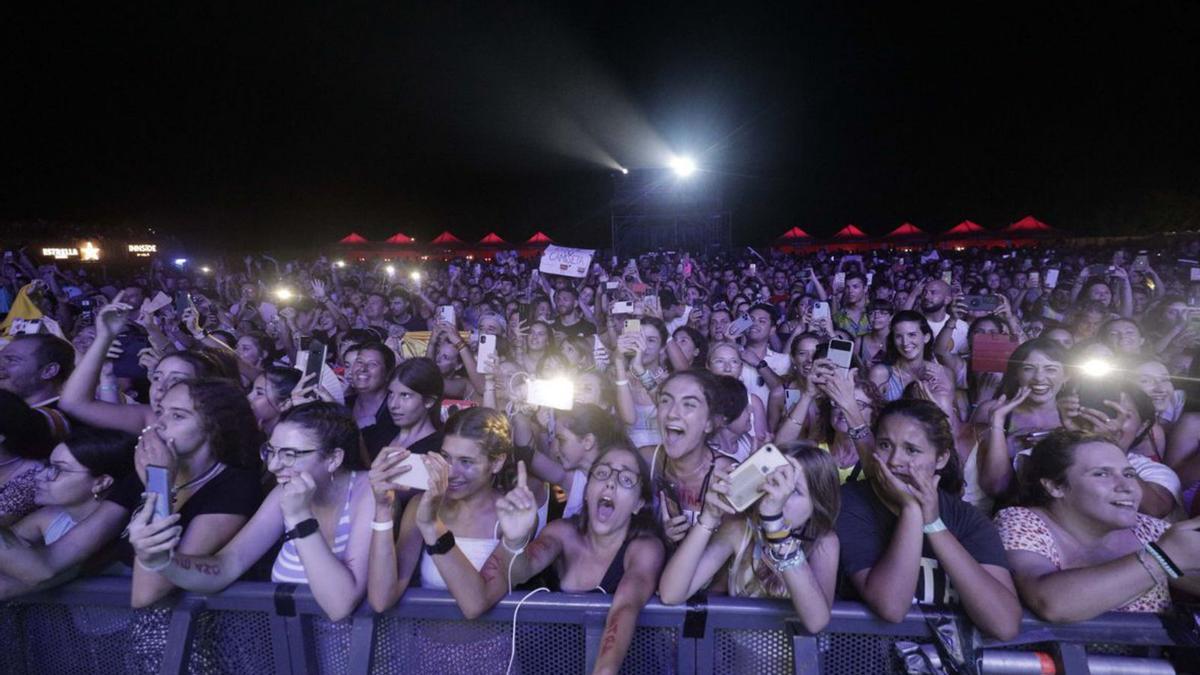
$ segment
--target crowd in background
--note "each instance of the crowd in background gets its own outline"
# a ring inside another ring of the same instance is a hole
[[[1082,621],[1107,611],[1163,612],[1197,591],[1200,539],[1200,239],[1182,238],[1165,245],[944,250],[930,248],[802,254],[745,250],[698,256],[672,251],[593,261],[583,279],[538,272],[538,259],[500,252],[491,259],[416,263],[254,256],[183,268],[156,261],[128,269],[36,264],[23,250],[6,252],[0,279],[5,335],[0,353],[0,597],[11,597],[85,574],[129,574],[133,607],[153,607],[177,588],[213,592],[243,577],[306,584],[331,620],[346,618],[365,600],[378,612],[395,605],[410,585],[447,590],[468,618],[480,616],[516,587],[608,593],[613,600],[595,670],[616,673],[632,638],[638,612],[652,596],[680,604],[698,592],[789,599],[806,630],[823,630],[835,598],[859,600],[884,619],[898,622],[915,603],[957,606],[989,636],[1015,636],[1023,607],[1048,621]],[[765,479],[746,506],[741,464],[767,461]],[[166,494],[147,489],[158,467],[166,469]]]

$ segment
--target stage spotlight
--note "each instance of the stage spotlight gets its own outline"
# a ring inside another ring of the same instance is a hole
[[[202,266],[201,268],[201,272],[205,274],[210,274],[212,270],[211,269],[210,267],[206,266]]]
[[[420,282],[421,278],[420,271],[415,270],[410,273],[410,277],[412,281],[416,282]]]
[[[692,158],[685,156],[672,158],[669,165],[672,170],[681,178],[686,178],[690,176],[697,170],[697,166],[695,162]]]
[[[619,170],[623,175],[627,175],[629,174],[629,170],[625,167],[621,167]]]
[[[387,276],[394,276],[396,271],[395,267],[392,265],[388,265],[384,268]]]
[[[181,268],[185,266],[188,262],[186,258],[178,258],[174,259],[174,266]]]

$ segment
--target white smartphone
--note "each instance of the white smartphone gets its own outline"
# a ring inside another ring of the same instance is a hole
[[[777,468],[787,464],[787,458],[772,444],[767,444],[757,450],[742,463],[733,469],[729,475],[729,493],[725,500],[737,511],[741,512],[753,504],[764,494],[762,487],[767,475]]]
[[[1032,288],[1038,287],[1040,283],[1040,276],[1039,272],[1035,271],[1030,271],[1028,275],[1027,287]]]
[[[818,301],[813,304],[811,316],[814,321],[824,319],[829,319],[831,315],[829,303],[824,301]]]
[[[785,410],[788,411],[792,410],[799,402],[802,396],[802,392],[800,389],[788,388],[785,391]]]
[[[612,304],[612,314],[616,315],[627,314],[632,314],[634,310],[633,303],[632,301],[619,301]]]
[[[727,331],[730,336],[739,336],[747,331],[754,321],[747,315],[741,315],[729,324]]]
[[[1054,288],[1056,287],[1059,274],[1059,270],[1055,269],[1046,270],[1045,277],[1045,286],[1048,288]]]
[[[624,319],[623,325],[622,334],[641,334],[641,323],[640,319],[632,318],[634,319]]]
[[[393,478],[392,482],[399,486],[403,486],[419,490],[427,490],[429,485],[429,474],[421,455],[416,454],[412,454],[401,463],[401,466],[410,466],[410,470]]]
[[[844,288],[845,284],[846,276],[845,272],[837,272],[834,277],[833,282],[833,288],[836,292],[840,292]]]
[[[443,305],[438,307],[437,312],[438,321],[444,321],[452,326],[456,326],[456,315],[454,307],[451,305]]]
[[[849,369],[854,347],[854,342],[840,339],[831,339],[827,350],[829,360],[842,368]]]
[[[943,282],[947,285],[952,285],[953,281],[953,275],[951,271],[944,271],[941,276]]]
[[[755,263],[750,263],[749,266],[749,271],[752,275],[757,273],[757,264]]]
[[[477,372],[486,374],[493,372],[490,360],[496,353],[496,344],[497,340],[495,336],[487,333],[482,333],[479,337],[479,341],[476,359]]]

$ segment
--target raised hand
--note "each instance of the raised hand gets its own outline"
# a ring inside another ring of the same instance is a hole
[[[154,519],[156,500],[164,497],[155,493],[147,493],[145,503],[133,514],[128,527],[129,542],[133,549],[136,557],[144,566],[157,567],[166,563],[180,543],[183,528],[179,525],[180,513],[175,513],[166,518]]]
[[[430,453],[420,457],[426,467],[429,477],[428,488],[421,497],[416,514],[416,524],[428,542],[437,538],[436,529],[438,518],[438,511],[448,488],[448,483],[450,468],[443,456],[437,453]]]
[[[409,487],[397,485],[394,481],[395,478],[411,471],[412,467],[403,463],[411,454],[407,448],[387,446],[383,448],[372,463],[368,475],[376,505],[391,506],[395,503],[397,492],[406,493],[410,491]]]
[[[771,471],[765,478],[762,487],[764,494],[758,503],[757,508],[760,516],[773,516],[781,513],[788,498],[795,490],[796,467],[791,463],[795,460],[789,459],[788,463],[780,466]],[[800,523],[787,523],[792,530],[807,522],[807,516],[811,516],[811,510]]]
[[[881,499],[900,510],[909,506],[921,507],[922,503],[917,497],[913,488],[899,479],[888,467],[884,458],[876,453],[873,461],[866,466],[866,470],[875,484]]]
[[[318,279],[313,279],[311,282],[312,299],[320,304],[326,301],[328,297],[325,283]]]
[[[122,332],[128,324],[130,318],[129,314],[134,309],[123,301],[123,295],[119,294],[114,301],[100,309],[96,316],[95,325],[97,333],[97,340],[109,341]]]
[[[178,461],[174,439],[164,440],[155,427],[149,426],[144,428],[137,442],[134,455],[135,469],[143,484],[146,484],[146,466],[150,465],[161,466],[167,469],[169,485],[173,485],[177,469]]]
[[[686,514],[671,515],[675,510],[673,503],[665,492],[660,492],[660,502],[662,507],[660,511],[660,518],[664,533],[668,540],[675,543],[683,540],[690,528],[690,523]]]
[[[711,529],[720,525],[725,515],[734,515],[738,512],[731,506],[727,500],[730,491],[729,472],[727,468],[717,465],[713,469],[709,487],[705,495],[705,499],[699,521]]]
[[[500,529],[505,542],[511,549],[517,549],[528,543],[537,525],[537,503],[532,491],[528,487],[527,471],[524,461],[518,461],[517,487],[496,501],[496,510]]]
[[[1003,425],[1004,419],[1025,401],[1031,393],[1031,389],[1027,386],[1021,386],[1011,399],[1002,394],[997,400],[998,405],[991,411],[991,424],[998,426]]]
[[[313,477],[307,471],[303,471],[283,485],[280,502],[280,507],[287,527],[293,527],[300,522],[312,517],[311,505],[316,489],[316,483]]]

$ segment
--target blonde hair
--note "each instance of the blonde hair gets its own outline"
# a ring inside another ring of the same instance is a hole
[[[813,508],[811,516],[802,528],[792,533],[799,538],[805,555],[810,555],[815,544],[821,537],[833,531],[840,507],[839,475],[836,463],[828,452],[807,443],[796,442],[780,444],[779,449],[786,455],[797,460],[803,470]],[[785,598],[789,595],[782,578],[769,567],[756,552],[762,550],[760,527],[756,506],[754,512],[745,517],[742,537],[729,568],[729,595],[736,597],[754,597]]]

